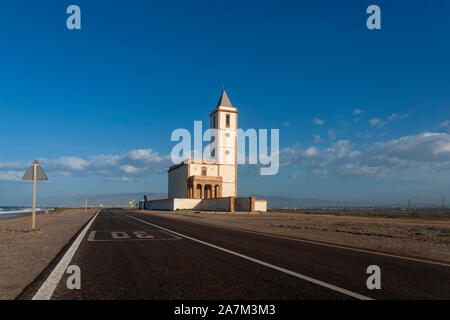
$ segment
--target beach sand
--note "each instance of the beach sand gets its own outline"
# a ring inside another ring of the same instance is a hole
[[[155,214],[176,219],[225,227],[234,228],[302,239],[323,242],[336,245],[341,245],[356,248],[373,250],[385,253],[446,262],[450,262],[450,220],[401,219],[370,217],[360,217],[317,214],[262,213],[196,213],[192,211],[163,212],[145,211],[137,211],[144,213]]]
[[[30,283],[40,274],[61,250],[93,215],[97,209],[90,209],[86,213],[84,209],[69,209],[58,211],[51,211],[47,214],[42,212],[36,215],[36,224],[37,230],[31,233],[31,214],[29,213],[0,219],[0,300],[14,299]]]

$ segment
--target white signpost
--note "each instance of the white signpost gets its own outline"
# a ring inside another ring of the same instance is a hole
[[[31,165],[29,169],[27,170],[22,179],[23,180],[32,180],[33,182],[33,195],[32,216],[32,231],[35,231],[35,220],[36,198],[36,181],[41,181],[48,180],[48,179],[42,168],[36,159]]]

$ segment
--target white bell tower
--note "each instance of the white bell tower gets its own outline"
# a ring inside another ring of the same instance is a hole
[[[211,123],[211,128],[217,129],[217,141],[215,153],[213,155],[216,159],[218,167],[218,173],[222,178],[222,197],[237,196],[237,122],[238,114],[237,109],[233,107],[224,89],[216,107],[210,115]]]

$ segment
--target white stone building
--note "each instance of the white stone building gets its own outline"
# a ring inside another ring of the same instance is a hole
[[[169,199],[176,198],[204,199],[226,197],[237,197],[237,126],[238,114],[237,109],[233,107],[224,89],[216,107],[210,114],[210,125],[212,129],[217,129],[217,139],[216,146],[212,151],[211,158],[203,159],[191,158],[188,163],[182,163],[171,167],[168,172],[169,174],[168,195]]]
[[[192,158],[185,162],[170,167],[168,171],[168,199],[147,201],[139,204],[140,208],[159,210],[166,210],[189,209],[215,211],[267,211],[267,202],[263,200],[257,200],[253,197],[237,198],[237,137],[238,115],[237,109],[233,107],[224,89],[217,105],[210,115],[210,128],[218,130],[212,137],[215,146],[211,153],[211,157],[206,159]]]

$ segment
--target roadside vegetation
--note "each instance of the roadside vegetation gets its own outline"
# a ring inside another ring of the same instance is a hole
[[[450,211],[444,211],[441,209],[416,209],[412,210],[402,209],[369,208],[333,208],[311,209],[303,209],[291,208],[289,209],[285,208],[281,209],[271,208],[267,212],[278,213],[312,214],[323,215],[348,216],[381,218],[392,218],[403,219],[401,218],[432,220],[450,220]]]

